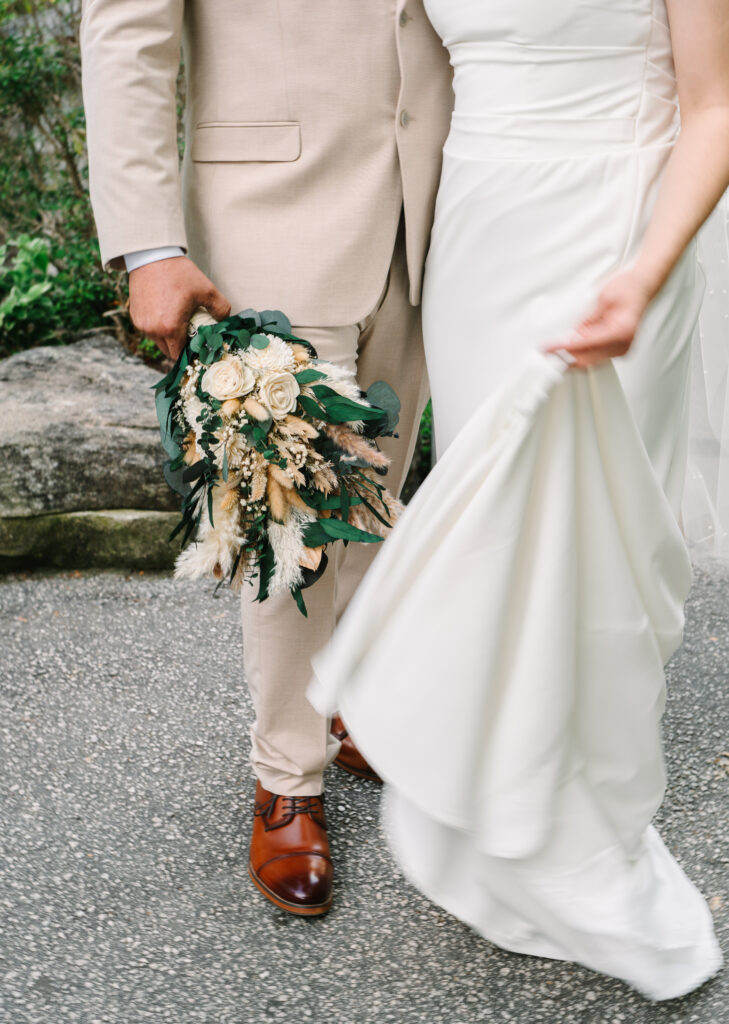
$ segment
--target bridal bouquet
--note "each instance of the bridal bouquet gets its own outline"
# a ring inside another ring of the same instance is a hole
[[[181,520],[170,539],[183,531],[183,549],[176,561],[175,577],[228,579],[234,587],[258,577],[258,600],[288,589],[305,615],[302,590],[319,578],[327,566],[326,545],[336,541],[380,542],[402,507],[377,479],[387,471],[388,460],[375,443],[377,436],[392,436],[399,417],[399,401],[387,384],[377,381],[364,396],[351,372],[319,358],[311,344],[292,335],[289,320],[280,312],[247,310],[218,323],[209,321],[196,328],[172,371],[156,387],[156,403],[163,444],[169,457],[163,469],[168,483],[182,495]]]

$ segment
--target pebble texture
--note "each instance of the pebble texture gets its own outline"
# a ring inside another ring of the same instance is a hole
[[[516,956],[498,950],[421,897],[398,876],[378,827],[378,788],[329,769],[327,799],[337,883],[335,907],[326,918],[308,922],[273,909],[249,884],[246,874],[252,783],[246,762],[251,711],[242,676],[237,602],[233,594],[151,575],[78,574],[8,579],[0,587],[0,1024],[302,1024],[497,1024],[728,1024],[729,971],[682,1001],[650,1005],[620,983],[571,965]],[[685,645],[670,667],[666,728],[670,789],[657,823],[673,851],[710,901],[725,953],[729,945],[729,748],[726,686],[729,675],[729,569],[707,564],[698,569]]]

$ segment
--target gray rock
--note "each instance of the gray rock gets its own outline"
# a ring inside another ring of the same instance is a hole
[[[126,352],[113,337],[103,332],[90,332],[70,346],[36,348],[0,361],[0,451],[3,457],[0,478],[0,572],[34,566],[169,569],[179,548],[166,541],[177,519],[178,499],[163,480],[162,466],[165,456],[160,442],[152,388],[160,378],[156,371]]]
[[[37,516],[0,518],[0,573],[36,566],[79,569],[90,568],[124,568],[148,570],[171,569],[179,549],[178,542],[169,542],[168,537],[179,520],[178,514],[172,512],[125,510],[84,511]]]
[[[176,498],[164,481],[161,470],[163,458],[151,388],[160,379],[157,372],[123,350],[117,341],[108,334],[93,332],[70,346],[36,348],[0,361],[0,445],[3,456],[3,471],[0,475],[0,518],[92,510],[123,509],[170,511],[177,508]]]

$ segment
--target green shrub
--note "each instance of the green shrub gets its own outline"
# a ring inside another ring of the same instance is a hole
[[[87,170],[77,31],[80,18],[80,0],[0,0],[0,144],[3,156],[0,166],[0,241],[3,245],[0,272],[0,307],[6,312],[0,323],[0,356],[35,344],[67,341],[81,330],[103,324],[106,311],[121,313],[126,301],[124,275],[107,275],[102,271],[87,190]]]
[[[28,329],[30,325],[43,324],[52,316],[52,302],[48,294],[52,289],[52,266],[50,262],[50,245],[45,238],[33,238],[26,235],[0,247],[0,333],[14,338]]]

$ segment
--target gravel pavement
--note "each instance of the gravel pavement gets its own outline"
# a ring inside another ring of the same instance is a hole
[[[426,901],[399,876],[384,846],[378,823],[378,789],[330,769],[327,798],[337,883],[335,909],[315,922],[294,918],[268,905],[245,876],[253,784],[247,766],[250,707],[242,677],[238,609],[234,595],[157,576],[108,574],[8,577],[0,585],[0,1016],[1,1024],[194,1024],[474,1024],[478,1022],[578,1024],[729,1024],[729,970],[684,1000],[650,1005],[620,983],[577,967],[503,953]],[[670,847],[710,901],[724,950],[729,953],[729,736],[726,685],[729,678],[729,571],[706,562],[696,573],[686,643],[671,665],[666,730],[670,780],[659,826]]]

